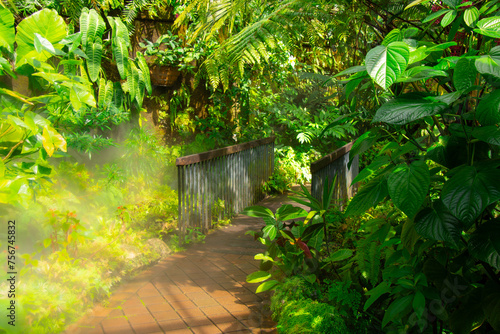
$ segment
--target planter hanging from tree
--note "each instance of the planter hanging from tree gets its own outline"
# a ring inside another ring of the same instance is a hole
[[[172,86],[176,82],[180,74],[180,72],[176,67],[168,66],[154,65],[150,67],[150,75],[152,84],[158,86],[167,86],[165,87]]]

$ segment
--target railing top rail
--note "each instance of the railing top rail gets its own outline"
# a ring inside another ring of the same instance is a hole
[[[213,159],[218,157],[235,153],[258,146],[263,145],[274,142],[275,138],[274,136],[266,138],[252,141],[245,143],[239,144],[218,149],[204,152],[200,153],[177,158],[176,161],[176,166],[180,166],[187,165]]]
[[[354,141],[351,142],[329,154],[319,160],[316,161],[312,163],[310,167],[311,173],[313,173],[323,168],[331,163],[340,157],[344,155],[350,151],[354,143]]]

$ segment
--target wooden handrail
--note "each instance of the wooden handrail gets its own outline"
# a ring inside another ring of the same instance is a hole
[[[320,159],[312,163],[310,167],[311,173],[313,173],[323,168],[347,153],[351,150],[354,143],[354,141],[353,141],[349,143]]]
[[[176,159],[176,166],[182,166],[200,162],[208,160],[222,156],[231,154],[262,145],[274,142],[275,138],[274,136],[266,138],[257,140],[218,149],[212,150],[197,154],[194,154],[182,157]]]

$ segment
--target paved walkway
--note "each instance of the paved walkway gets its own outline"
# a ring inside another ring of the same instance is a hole
[[[228,333],[276,333],[275,325],[270,316],[269,303],[269,294],[255,294],[256,284],[246,283],[246,276],[259,269],[259,262],[252,258],[264,247],[244,232],[251,230],[258,230],[264,225],[260,219],[237,215],[230,226],[216,231],[207,236],[203,244],[192,245],[184,252],[173,254],[118,288],[111,296],[107,307],[97,306],[93,312],[68,329],[67,334],[102,334],[193,333],[197,334]],[[286,195],[266,199],[258,204],[267,206],[273,211],[286,201]]]

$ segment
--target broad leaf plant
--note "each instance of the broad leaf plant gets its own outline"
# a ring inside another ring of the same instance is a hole
[[[349,75],[346,82],[356,82],[358,90],[370,90],[379,106],[372,118],[372,128],[358,138],[351,153],[362,153],[381,141],[386,143],[371,164],[364,169],[353,182],[363,182],[362,187],[346,209],[346,216],[356,216],[390,199],[395,207],[407,216],[403,224],[386,221],[365,240],[379,240],[383,248],[380,263],[383,271],[373,277],[368,277],[354,256],[351,264],[343,268],[346,277],[356,274],[362,276],[361,282],[368,298],[364,307],[364,311],[381,317],[381,328],[389,332],[437,332],[444,329],[459,333],[500,331],[500,220],[498,208],[500,197],[500,88],[500,1],[476,1],[444,0],[440,5],[434,4],[433,10],[420,26],[392,30],[380,44],[367,52],[364,64],[349,69],[338,76]],[[416,0],[407,7],[422,6],[429,1]]]

